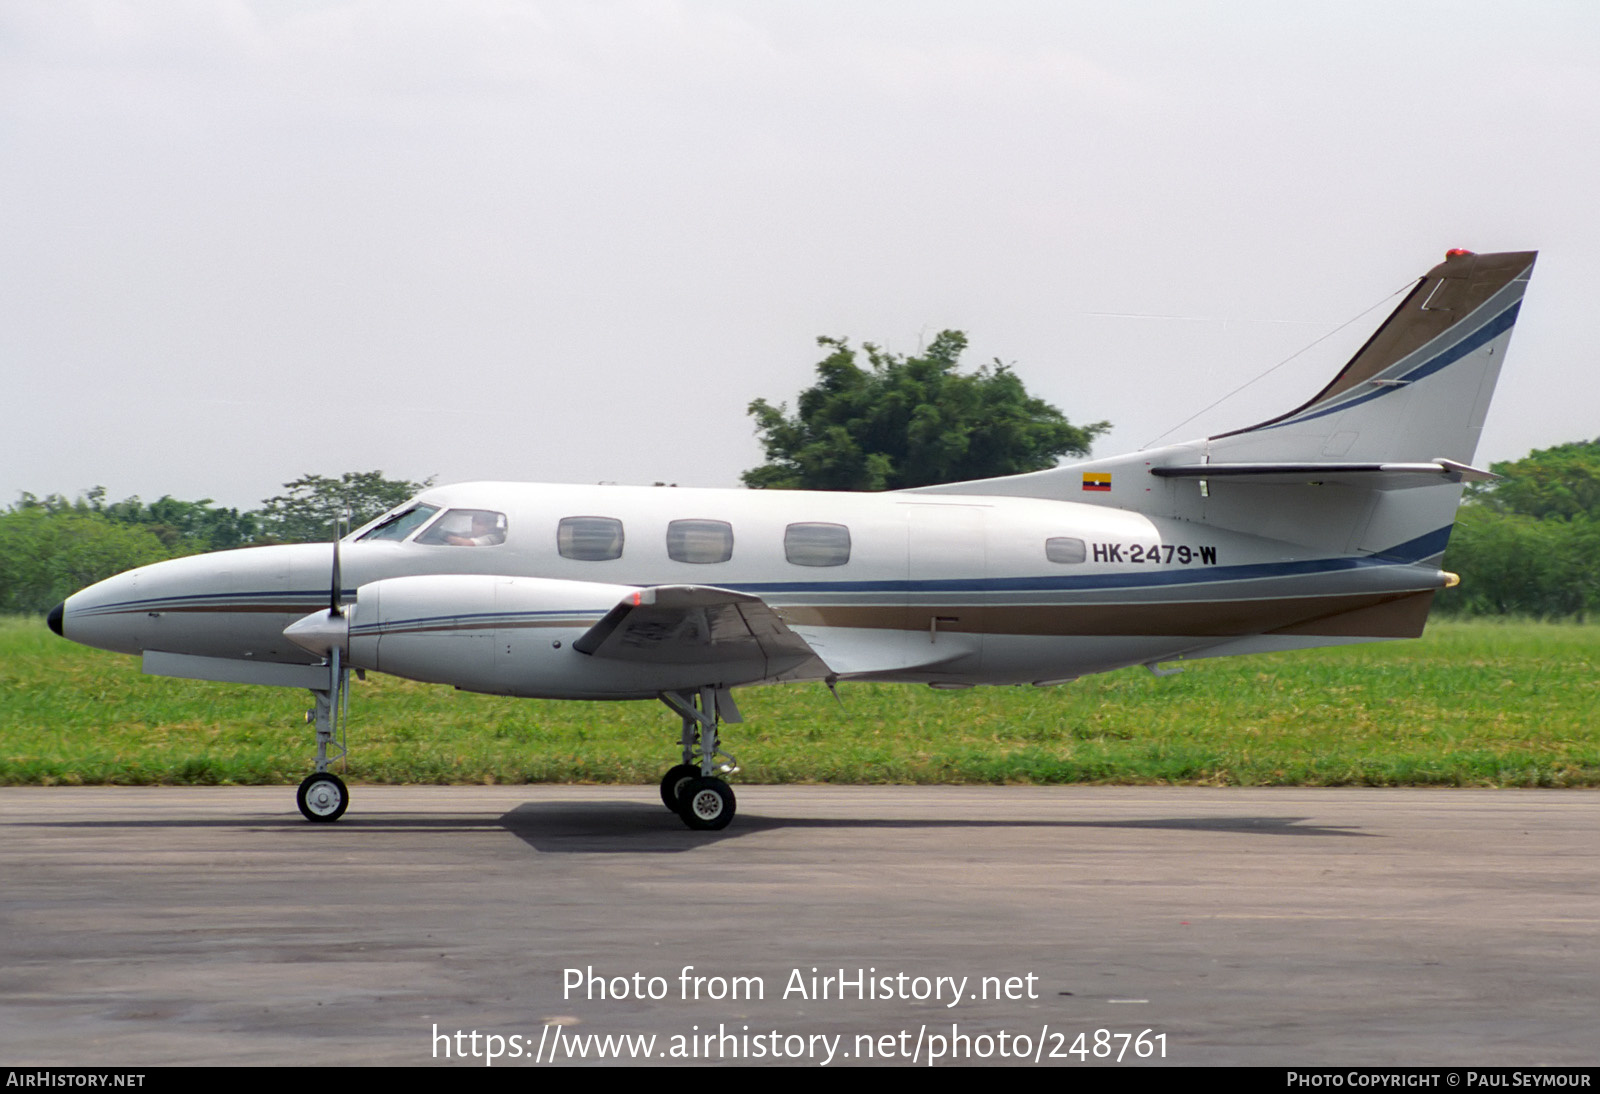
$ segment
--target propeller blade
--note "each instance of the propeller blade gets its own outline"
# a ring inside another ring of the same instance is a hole
[[[333,558],[329,610],[329,617],[342,617],[342,586],[340,552],[340,541],[337,535],[338,529],[336,524],[335,530],[336,534],[333,544]]]

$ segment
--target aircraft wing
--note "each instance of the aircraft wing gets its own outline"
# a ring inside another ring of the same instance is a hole
[[[764,662],[763,681],[822,679],[833,674],[808,643],[785,624],[771,607],[755,595],[710,586],[666,585],[643,588],[627,596],[573,644],[573,649],[596,658],[644,664],[703,664],[709,669],[744,667]]]

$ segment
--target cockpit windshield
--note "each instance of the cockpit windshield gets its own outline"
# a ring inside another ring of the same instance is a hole
[[[402,540],[427,521],[435,514],[439,512],[439,507],[425,504],[418,504],[411,507],[399,510],[381,520],[368,531],[359,537],[360,541],[379,540]]]

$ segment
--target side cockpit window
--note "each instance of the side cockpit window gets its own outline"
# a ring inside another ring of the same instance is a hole
[[[389,540],[399,541],[404,539],[440,511],[437,506],[420,504],[415,506],[397,511],[381,520],[358,538],[362,541]]]
[[[614,518],[594,516],[563,517],[557,527],[557,545],[560,556],[569,559],[587,561],[602,561],[620,558],[623,552],[624,534],[622,522]]]
[[[507,528],[506,516],[501,512],[473,509],[450,509],[415,540],[419,544],[460,546],[469,547],[498,545],[505,541]]]

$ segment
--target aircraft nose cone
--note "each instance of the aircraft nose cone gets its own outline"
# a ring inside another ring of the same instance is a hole
[[[55,606],[47,615],[47,624],[52,631],[59,636],[63,636],[64,601]]]

